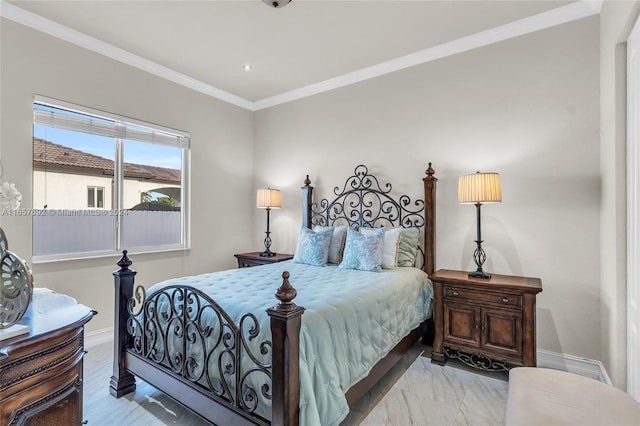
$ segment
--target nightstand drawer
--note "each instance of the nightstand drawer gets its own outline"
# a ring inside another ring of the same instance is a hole
[[[471,301],[484,304],[488,304],[500,306],[506,306],[521,309],[522,305],[522,296],[518,295],[503,293],[490,293],[464,289],[455,287],[447,287],[444,288],[444,297],[454,300],[462,300]]]

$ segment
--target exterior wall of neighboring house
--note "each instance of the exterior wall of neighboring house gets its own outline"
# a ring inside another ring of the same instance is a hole
[[[104,187],[104,209],[112,209],[112,178],[108,177],[104,177],[55,172],[34,171],[33,178],[34,179],[33,204],[34,208],[39,209],[45,208],[52,209],[88,209],[87,186]]]
[[[46,205],[49,209],[88,209],[88,187],[104,187],[104,204],[103,209],[114,209],[113,198],[112,178],[99,176],[35,170],[34,177],[33,207],[41,209]],[[149,192],[159,188],[170,187],[179,188],[179,185],[133,179],[124,179],[123,208],[130,208],[140,203],[143,192]]]

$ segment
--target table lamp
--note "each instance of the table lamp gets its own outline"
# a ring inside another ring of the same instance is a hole
[[[482,266],[486,259],[486,254],[481,245],[482,241],[481,236],[481,205],[485,203],[490,203],[501,202],[501,193],[499,175],[498,173],[483,173],[478,172],[459,177],[458,188],[458,202],[461,204],[475,204],[476,208],[477,226],[477,247],[474,252],[473,258],[477,266],[477,270],[469,273],[470,277],[489,279],[491,276],[483,271]]]
[[[270,219],[269,215],[271,208],[277,209],[281,208],[281,197],[280,190],[276,189],[266,188],[257,190],[256,207],[266,209],[267,215],[267,222],[266,235],[264,242],[265,250],[259,254],[261,257],[269,257],[274,256],[277,254],[270,251],[271,241],[269,226]]]

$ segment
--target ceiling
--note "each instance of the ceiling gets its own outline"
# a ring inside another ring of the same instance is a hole
[[[273,9],[260,0],[138,1],[30,1],[2,1],[2,16],[24,23],[30,22],[33,27],[95,50],[211,95],[253,110],[302,96],[306,88],[316,92],[426,61],[444,47],[457,46],[456,42],[476,40],[479,36],[498,35],[495,41],[506,38],[500,35],[509,28],[515,36],[537,29],[527,29],[525,23],[541,21],[556,25],[553,20],[563,10],[573,10],[571,19],[564,17],[559,23],[585,16],[584,2],[525,0],[497,1],[434,1],[294,0],[285,7]],[[245,63],[253,68],[249,71],[242,69]]]

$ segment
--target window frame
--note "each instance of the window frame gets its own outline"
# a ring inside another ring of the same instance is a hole
[[[181,211],[180,228],[181,239],[180,243],[149,246],[129,247],[122,247],[123,234],[122,215],[114,214],[115,221],[114,228],[114,245],[115,249],[94,251],[40,255],[32,254],[32,263],[36,264],[72,260],[108,257],[118,255],[125,249],[131,254],[153,253],[190,250],[190,232],[191,226],[190,203],[190,166],[191,160],[190,133],[128,117],[102,111],[35,94],[32,105],[34,116],[32,127],[32,145],[34,136],[34,128],[35,124],[47,125],[36,122],[36,104],[62,109],[77,113],[115,122],[119,124],[128,125],[149,129],[153,132],[152,137],[160,136],[160,141],[156,142],[141,140],[139,142],[172,146],[181,150]],[[123,212],[124,168],[124,155],[123,148],[126,138],[113,136],[114,144],[113,211],[118,212]],[[163,135],[176,136],[176,144],[167,143]],[[101,209],[97,207],[87,207],[87,209]],[[32,164],[32,177],[35,171]]]
[[[87,185],[87,204],[90,204],[89,199],[89,191],[93,191],[92,201],[94,205],[88,205],[87,208],[92,209],[105,209],[104,196],[105,191],[105,187],[103,186]],[[99,205],[99,200],[102,204],[102,206]],[[98,197],[98,193],[100,193],[100,197]]]

